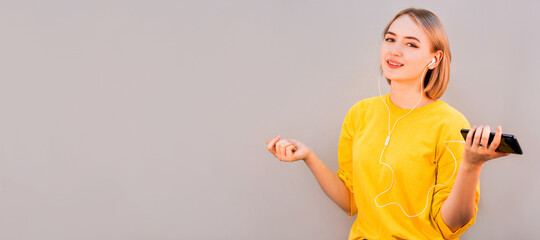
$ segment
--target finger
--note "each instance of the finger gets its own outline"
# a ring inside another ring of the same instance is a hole
[[[292,157],[288,155],[288,151],[290,148],[291,152],[291,153],[295,153],[293,152],[296,151],[296,147],[293,143],[289,143],[287,146],[286,144],[284,149],[286,158]]]
[[[267,148],[270,152],[274,154],[276,153],[275,143],[276,145],[276,143],[280,138],[279,134],[278,136],[272,139],[267,141]]]
[[[474,134],[477,127],[475,126],[473,126],[469,131],[466,137],[466,141],[465,145],[466,149],[470,149],[472,145],[473,137]]]
[[[292,145],[292,143],[286,139],[281,139],[283,140],[277,141],[279,142],[275,145],[279,146],[277,148],[279,153],[282,160],[285,160],[286,158],[286,148],[290,145]]]
[[[291,143],[285,147],[286,149],[291,148],[291,149],[293,152],[296,151],[297,147],[296,148],[295,144]]]
[[[483,130],[481,139],[480,143],[482,147],[486,147],[486,149],[487,149],[489,142],[490,132],[491,134],[489,125],[486,125]]]
[[[279,140],[276,144],[276,148],[278,149],[282,149],[284,150],[287,146],[292,144],[291,142],[286,139],[283,139]]]
[[[495,134],[494,139],[489,147],[490,152],[491,151],[495,151],[499,145],[501,140],[502,132],[502,128],[501,126],[497,126]]]
[[[481,135],[482,135],[483,127],[484,126],[480,125],[475,132],[473,139],[473,142],[471,148],[476,149],[479,147]]]
[[[289,139],[289,140],[295,147],[293,148],[293,152],[297,150],[299,145],[302,144],[297,140],[293,139]]]
[[[286,140],[284,139],[280,139],[276,144],[276,150],[277,156],[282,162],[285,157],[284,146]]]
[[[279,135],[269,140],[267,140],[266,145],[267,143],[267,148],[269,148],[269,149],[274,147],[275,143],[280,139],[280,136]]]
[[[290,161],[293,160],[294,155],[293,150],[295,147],[294,145],[290,145],[286,147],[286,159]]]

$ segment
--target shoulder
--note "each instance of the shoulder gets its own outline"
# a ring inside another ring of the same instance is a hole
[[[439,115],[438,120],[439,121],[436,125],[439,131],[439,137],[443,139],[450,140],[463,140],[461,136],[461,129],[469,129],[470,127],[469,121],[467,119],[462,113],[453,107],[448,104],[443,102],[439,108],[437,108],[437,115]]]
[[[376,107],[381,104],[382,104],[381,97],[379,96],[374,96],[376,97],[372,97],[360,100],[355,103],[350,107],[349,112],[363,112],[371,108]]]
[[[349,108],[346,115],[344,120],[344,124],[353,127],[351,128],[356,128],[360,122],[366,121],[366,116],[373,116],[378,109],[382,109],[386,110],[379,96],[368,98],[356,102],[351,106]]]
[[[459,111],[445,102],[440,103],[440,107],[435,110],[436,114],[440,114],[442,116],[441,121],[445,125],[458,127],[457,126],[463,127],[461,126],[467,126],[469,123],[466,117]]]

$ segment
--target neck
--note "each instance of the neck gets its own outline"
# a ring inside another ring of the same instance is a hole
[[[403,109],[412,109],[416,104],[415,108],[419,108],[434,102],[437,101],[427,97],[425,93],[421,91],[420,85],[419,81],[407,81],[403,82],[397,81],[392,81],[391,84],[390,99],[393,104]],[[416,105],[420,96],[421,95],[420,102]]]

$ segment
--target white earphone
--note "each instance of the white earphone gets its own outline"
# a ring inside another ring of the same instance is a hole
[[[374,202],[378,208],[382,208],[391,205],[396,205],[400,208],[404,215],[410,218],[417,217],[423,214],[428,208],[430,192],[436,187],[440,187],[445,186],[450,182],[455,175],[458,167],[457,160],[453,153],[448,147],[445,143],[466,143],[463,141],[444,141],[443,143],[446,148],[450,153],[454,160],[454,170],[452,176],[443,184],[435,184],[427,191],[426,198],[426,203],[424,209],[420,213],[414,214],[408,214],[402,206],[398,203],[394,201],[383,205],[379,205],[378,201],[378,197],[392,189],[394,182],[394,173],[393,169],[389,164],[382,162],[382,158],[385,151],[390,142],[390,138],[398,122],[404,117],[413,111],[419,103],[421,99],[421,95],[417,102],[411,110],[396,120],[392,129],[390,126],[390,116],[391,112],[385,100],[383,99],[380,87],[380,83],[379,79],[380,75],[379,74],[377,79],[379,94],[381,99],[386,107],[388,111],[388,135],[384,144],[383,149],[379,158],[379,163],[388,167],[391,171],[391,185],[384,191],[380,193],[375,197]],[[435,56],[430,63],[426,67],[422,75],[423,80],[427,70],[427,68],[431,65],[436,62]],[[422,80],[420,85],[421,89],[421,92],[423,92],[423,82]]]
[[[432,60],[428,65],[428,67],[435,63],[436,61],[435,57],[434,59],[433,57]]]

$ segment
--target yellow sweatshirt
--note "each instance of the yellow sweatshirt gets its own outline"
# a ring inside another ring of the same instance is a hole
[[[451,231],[441,218],[440,208],[451,191],[462,157],[463,143],[447,142],[446,146],[451,150],[457,160],[458,165],[444,144],[445,141],[464,141],[460,133],[461,128],[471,128],[466,118],[457,110],[440,100],[414,110],[397,123],[381,161],[392,166],[394,181],[392,186],[392,172],[389,167],[378,162],[388,134],[388,110],[379,96],[357,102],[349,110],[344,120],[340,136],[338,151],[339,169],[337,174],[351,191],[351,216],[358,215],[351,229],[349,240],[364,239],[456,239],[472,225],[475,221],[479,196],[479,187],[477,188],[475,214],[471,221],[455,232]],[[387,103],[391,113],[390,127],[394,126],[395,121],[410,110],[396,107],[390,100],[389,95],[384,95],[383,99]],[[410,216],[416,215],[422,212],[427,205],[427,209],[418,217],[407,217],[399,206]],[[396,202],[384,207],[378,207],[374,199],[380,194],[376,202],[380,206]],[[432,188],[433,184],[448,184]]]

